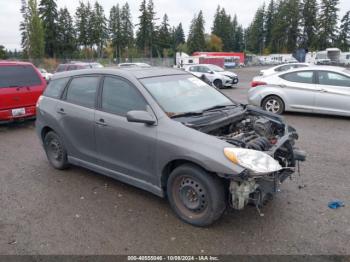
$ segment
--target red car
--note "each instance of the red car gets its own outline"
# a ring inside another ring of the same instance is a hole
[[[34,118],[36,114],[36,103],[39,97],[43,92],[46,87],[46,82],[43,78],[40,73],[31,63],[19,62],[0,61],[0,123],[30,118]]]

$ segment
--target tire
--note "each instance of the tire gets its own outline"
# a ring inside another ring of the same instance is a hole
[[[185,164],[172,171],[167,182],[167,195],[171,207],[178,217],[185,222],[195,226],[203,227],[210,225],[215,221],[221,217],[227,206],[226,203],[226,192],[223,182],[217,177],[211,175],[205,171],[198,167],[190,164]]]
[[[281,98],[280,98],[277,96],[269,96],[263,100],[262,107],[265,110],[272,113],[279,114],[279,115],[283,113],[285,109],[285,107],[284,103]]]
[[[56,169],[62,170],[67,168],[68,166],[67,152],[61,140],[55,132],[51,131],[45,135],[44,140],[44,146],[47,157],[50,164]]]
[[[221,80],[219,79],[215,79],[217,80],[214,80],[213,84],[216,88],[221,89],[223,88],[223,84]]]

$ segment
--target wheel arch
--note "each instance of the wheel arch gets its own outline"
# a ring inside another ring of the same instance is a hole
[[[167,182],[169,176],[173,170],[174,170],[178,167],[187,164],[192,165],[196,167],[201,169],[210,174],[214,174],[214,172],[210,171],[202,165],[202,164],[195,161],[186,159],[180,159],[175,159],[168,162],[163,168],[161,174],[161,186],[164,192],[166,192]]]
[[[270,98],[271,97],[275,97],[279,98],[282,102],[285,109],[286,109],[286,104],[285,100],[281,95],[277,94],[267,94],[269,95],[265,95],[261,100],[260,108],[261,107],[263,107],[263,105],[266,99]]]
[[[40,133],[40,138],[41,136],[42,141],[44,141],[45,137],[47,134],[48,133],[52,131],[55,132],[54,129],[50,128],[52,127],[46,126],[44,127],[43,127]]]

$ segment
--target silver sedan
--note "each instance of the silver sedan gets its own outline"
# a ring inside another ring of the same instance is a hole
[[[273,75],[266,77],[257,77],[253,79],[252,87],[248,92],[248,99],[249,103],[263,108],[264,110],[278,114],[282,114],[285,111],[292,111],[327,114],[337,115],[350,116],[350,70],[341,67],[321,66],[295,69]]]

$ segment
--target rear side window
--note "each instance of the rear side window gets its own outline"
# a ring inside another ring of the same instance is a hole
[[[95,104],[96,95],[100,77],[80,77],[78,78],[74,78],[71,82],[68,88],[66,99],[69,102],[79,105],[88,107],[93,108]]]
[[[146,110],[146,102],[138,91],[130,84],[126,81],[118,78],[106,77],[104,81],[103,87],[102,98],[102,108],[104,111],[124,116],[130,111],[135,110]]]
[[[77,66],[75,65],[71,65],[67,67],[67,71],[77,70]]]
[[[318,80],[320,85],[328,85],[339,86],[350,87],[350,78],[344,75],[332,72],[320,71],[322,72],[318,72]]]
[[[56,68],[56,72],[61,72],[65,71],[65,65],[59,65],[57,69]]]
[[[9,87],[15,87],[32,86],[41,85],[42,83],[40,78],[34,68],[30,65],[17,65],[15,66],[0,66],[0,88]]]
[[[60,78],[62,79],[58,79],[50,81],[50,83],[47,87],[43,95],[54,98],[60,98],[63,91],[69,80],[69,78]]]
[[[313,72],[311,71],[300,71],[302,72],[298,72],[288,73],[280,76],[281,78],[291,82],[304,83],[312,84],[313,82]]]

